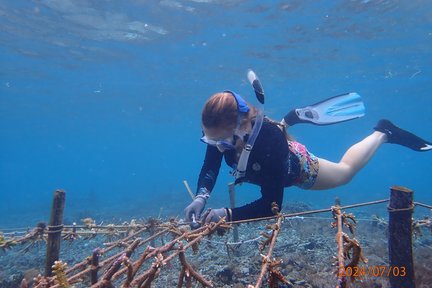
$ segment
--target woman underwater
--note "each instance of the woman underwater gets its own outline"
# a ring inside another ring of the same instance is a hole
[[[249,204],[231,209],[227,208],[210,209],[203,215],[202,213],[216,181],[223,157],[230,167],[236,168],[242,155],[243,148],[253,133],[253,128],[257,121],[259,110],[245,101],[237,93],[230,91],[224,91],[213,95],[207,100],[202,111],[202,126],[204,135],[201,139],[207,146],[204,162],[199,176],[196,196],[192,203],[185,208],[185,220],[192,223],[192,228],[199,226],[195,221],[201,219],[204,223],[217,222],[223,217],[228,221],[232,221],[269,216],[273,215],[271,207],[272,202],[276,202],[282,208],[284,188],[294,185],[303,189],[318,190],[333,188],[348,183],[356,174],[367,163],[382,144],[387,143],[402,145],[417,151],[427,151],[432,150],[432,144],[417,136],[394,125],[389,120],[380,120],[374,128],[374,132],[348,149],[338,164],[315,156],[307,150],[305,146],[291,139],[279,122],[265,118],[262,122],[248,159],[242,176],[236,179],[236,183],[247,182],[261,186],[261,198]]]

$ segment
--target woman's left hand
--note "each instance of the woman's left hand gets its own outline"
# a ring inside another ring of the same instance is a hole
[[[205,224],[207,224],[213,222],[219,222],[221,218],[226,217],[227,217],[227,213],[225,208],[221,208],[217,209],[210,209],[202,216]]]

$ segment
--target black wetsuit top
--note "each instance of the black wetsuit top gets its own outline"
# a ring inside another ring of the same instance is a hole
[[[271,203],[276,202],[281,209],[282,205],[284,188],[292,185],[299,174],[300,168],[298,158],[288,148],[288,144],[284,134],[276,124],[264,121],[262,127],[251,152],[248,162],[245,177],[236,182],[245,182],[255,184],[261,186],[261,198],[253,202],[243,206],[232,209],[231,221],[269,216],[273,215],[271,208]],[[222,160],[223,155],[226,162],[230,167],[234,168],[236,163],[236,150],[228,150],[222,153],[215,146],[207,145],[206,153],[203,165],[198,179],[197,192],[202,188],[212,191],[218,175]]]

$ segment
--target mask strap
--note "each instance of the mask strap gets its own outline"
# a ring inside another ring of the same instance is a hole
[[[237,108],[238,112],[242,113],[246,113],[249,112],[250,109],[247,104],[245,100],[238,94],[237,93],[230,90],[223,91],[229,93],[233,95],[235,99],[237,104]]]

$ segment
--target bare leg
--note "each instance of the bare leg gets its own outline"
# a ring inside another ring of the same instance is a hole
[[[343,156],[339,163],[335,163],[324,159],[319,158],[319,172],[315,183],[311,189],[314,190],[320,190],[332,188],[348,183],[359,170],[364,167],[374,154],[381,144],[387,142],[387,135],[377,130],[370,135],[349,148]]]

